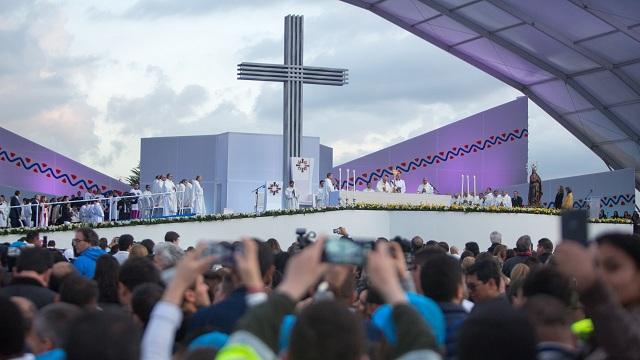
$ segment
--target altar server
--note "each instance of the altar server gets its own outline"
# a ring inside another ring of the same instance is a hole
[[[325,180],[320,180],[319,185],[319,187],[316,193],[315,200],[316,198],[316,208],[325,208],[328,200],[328,194],[325,187]]]
[[[193,179],[193,212],[197,215],[206,215],[206,210],[204,197],[204,193],[203,189],[201,185],[202,177],[198,175],[194,181]]]
[[[418,186],[417,193],[420,194],[434,194],[434,189],[433,187],[429,182],[427,177],[423,178],[422,183]]]
[[[406,191],[406,186],[404,180],[401,179],[401,176],[399,171],[394,171],[395,177],[394,175],[393,186],[393,192],[398,193],[405,193]]]
[[[392,186],[389,181],[388,175],[384,175],[384,176],[377,184],[376,191],[379,192],[383,192],[388,193],[392,192]]]
[[[289,185],[285,191],[286,207],[290,210],[295,210],[299,209],[298,195],[296,190],[294,181],[293,180],[289,182]]]

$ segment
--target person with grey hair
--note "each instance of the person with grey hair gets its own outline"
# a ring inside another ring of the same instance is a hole
[[[29,338],[29,345],[34,354],[39,355],[44,354],[62,348],[68,334],[69,327],[73,320],[81,314],[81,310],[76,306],[66,303],[55,303],[46,306],[36,315],[33,325],[33,336]]]
[[[490,233],[490,239],[491,245],[488,249],[487,251],[491,254],[493,254],[495,247],[501,244],[502,244],[502,235],[499,231],[494,231]]]
[[[532,242],[530,236],[524,235],[517,240],[516,245],[516,256],[506,260],[503,266],[502,270],[505,275],[509,277],[513,268],[518,264],[526,262],[532,255]]]
[[[156,244],[153,249],[154,257],[153,259],[156,266],[160,271],[173,267],[180,261],[184,255],[184,251],[172,243],[168,242],[161,242]]]

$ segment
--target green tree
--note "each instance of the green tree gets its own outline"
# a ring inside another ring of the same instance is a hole
[[[130,186],[139,185],[140,183],[140,165],[139,163],[136,167],[131,169],[131,175],[129,175],[126,179],[126,180]]]

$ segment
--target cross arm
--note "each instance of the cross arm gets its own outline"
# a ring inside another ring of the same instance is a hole
[[[348,69],[342,69],[305,66],[274,64],[252,63],[244,62],[238,65],[238,80],[245,80],[270,81],[276,82],[301,81],[306,84],[315,84],[322,85],[341,86],[348,83]]]

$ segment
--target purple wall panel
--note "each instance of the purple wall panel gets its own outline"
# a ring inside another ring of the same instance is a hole
[[[356,188],[362,190],[371,180],[373,188],[383,174],[391,175],[393,169],[400,170],[407,186],[407,192],[415,192],[422,178],[426,176],[439,192],[444,194],[460,192],[462,174],[470,175],[471,188],[473,192],[472,176],[476,175],[478,193],[489,186],[493,188],[522,183],[527,181],[526,167],[528,158],[528,118],[527,97],[523,97],[471,116],[433,131],[408,140],[333,168],[334,177],[338,177],[340,167],[343,172],[343,187],[346,182],[346,169],[356,170]]]
[[[53,195],[71,195],[79,191],[84,193],[87,189],[102,193],[109,190],[128,191],[127,185],[42,146],[0,127],[0,185],[28,192],[41,193]]]

